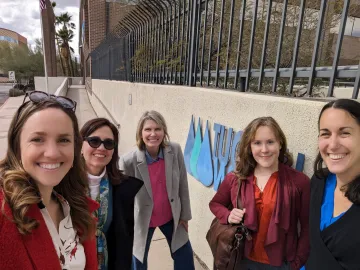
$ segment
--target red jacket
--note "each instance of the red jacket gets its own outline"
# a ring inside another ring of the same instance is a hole
[[[32,205],[29,210],[27,216],[34,218],[40,222],[39,227],[33,230],[30,235],[24,235],[20,234],[15,224],[8,219],[13,217],[9,205],[5,202],[4,209],[6,216],[4,216],[1,208],[4,198],[3,192],[0,189],[0,269],[3,270],[11,269],[32,270],[61,270],[59,259],[55,250],[53,242],[42,215],[37,205]],[[83,242],[86,258],[86,270],[98,270],[96,243],[96,238],[94,234],[94,237],[88,240]],[[97,203],[89,199],[89,208],[91,212],[95,211],[98,207]]]
[[[285,260],[291,263],[292,269],[296,270],[301,268],[305,263],[309,255],[309,212],[310,190],[310,181],[308,177],[302,173],[297,171],[290,167],[279,163],[279,178],[277,188],[277,198],[275,208],[271,218],[265,243],[265,249],[271,265],[276,266],[281,266]],[[231,210],[227,209],[235,205],[238,187],[238,182],[237,178],[233,173],[229,173],[225,177],[214,197],[209,204],[211,212],[219,219],[222,224],[227,224],[227,220]],[[242,181],[241,192],[240,194],[243,207],[247,209],[244,217],[244,223],[251,231],[256,232],[258,228],[258,222],[254,196],[253,175]],[[245,256],[249,255],[252,248],[252,241],[247,241],[245,245]],[[298,229],[298,221],[301,226],[300,233]]]

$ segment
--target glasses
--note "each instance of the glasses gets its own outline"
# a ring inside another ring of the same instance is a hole
[[[105,149],[109,150],[113,150],[115,148],[116,144],[114,140],[113,139],[109,139],[101,140],[101,138],[96,136],[92,136],[94,137],[88,137],[84,138],[84,141],[87,141],[89,145],[93,148],[97,148],[100,147],[101,144],[103,144]]]
[[[26,92],[26,94],[24,98],[23,103],[24,104],[27,97],[34,103],[40,103],[40,102],[52,99],[56,100],[63,108],[73,110],[75,113],[77,103],[69,98],[62,96],[57,96],[40,91],[34,91],[30,92]]]

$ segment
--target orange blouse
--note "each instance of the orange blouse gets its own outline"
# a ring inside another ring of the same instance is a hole
[[[257,214],[259,227],[257,233],[252,234],[253,240],[253,247],[251,253],[250,251],[249,259],[258,262],[266,264],[270,264],[268,256],[264,248],[264,245],[271,217],[275,207],[277,195],[278,172],[274,172],[270,177],[262,193],[256,183],[256,177],[254,177],[254,191]]]

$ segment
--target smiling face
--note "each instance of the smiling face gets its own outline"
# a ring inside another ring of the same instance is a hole
[[[341,109],[329,108],[323,112],[319,122],[320,130],[318,144],[320,153],[324,161],[330,172],[339,175],[348,175],[344,178],[354,177],[360,173],[359,163],[360,165],[360,126],[352,116],[346,111]]]
[[[72,167],[74,159],[74,130],[72,122],[69,116],[59,109],[53,108],[47,108],[36,112],[28,118],[21,130],[20,139],[20,150],[21,162],[24,169],[32,178],[38,186],[40,191],[44,189],[51,189],[59,184]]]
[[[144,123],[141,136],[144,143],[146,147],[149,152],[158,152],[159,149],[162,142],[164,138],[164,129],[154,121],[152,120],[146,120]]]
[[[275,172],[278,168],[278,160],[281,148],[280,144],[273,131],[270,127],[266,126],[260,126],[257,130],[254,138],[251,142],[251,151],[254,158],[257,163],[256,168],[268,169]]]
[[[91,147],[87,141],[83,141],[82,153],[86,163],[86,167],[88,172],[93,175],[100,175],[103,171],[106,166],[111,160],[115,149],[107,150],[102,143],[99,147],[95,148]],[[88,137],[99,137],[103,141],[107,139],[114,140],[114,136],[112,131],[108,126],[104,126],[99,128],[89,135]]]

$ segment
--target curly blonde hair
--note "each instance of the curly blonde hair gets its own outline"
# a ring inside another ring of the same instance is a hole
[[[237,145],[236,158],[236,166],[235,173],[239,179],[244,179],[251,175],[254,171],[257,163],[254,158],[252,154],[251,147],[251,143],[254,139],[258,128],[262,126],[266,126],[270,128],[274,133],[276,138],[279,142],[281,147],[279,155],[279,162],[286,164],[290,166],[293,164],[293,160],[291,154],[287,152],[287,141],[284,133],[274,118],[270,117],[261,117],[255,119],[251,122],[247,126],[244,131],[241,140]]]
[[[71,216],[75,229],[80,232],[82,241],[93,235],[96,229],[96,224],[92,215],[89,211],[89,207],[87,199],[87,177],[81,155],[82,140],[79,132],[77,119],[73,111],[63,108],[56,100],[47,100],[39,103],[28,102],[23,104],[18,110],[12,120],[8,133],[8,147],[6,156],[0,163],[0,190],[4,195],[4,200],[1,209],[3,214],[6,215],[4,208],[5,202],[8,204],[12,212],[12,220],[16,225],[21,234],[30,234],[32,230],[38,227],[39,222],[26,216],[29,209],[32,205],[37,204],[41,201],[40,193],[37,186],[26,171],[22,167],[21,161],[20,137],[22,129],[27,120],[35,113],[50,108],[55,108],[60,110],[67,114],[72,122],[74,130],[74,161],[73,166],[58,185],[53,189],[58,193],[64,197],[69,203],[71,211]]]

